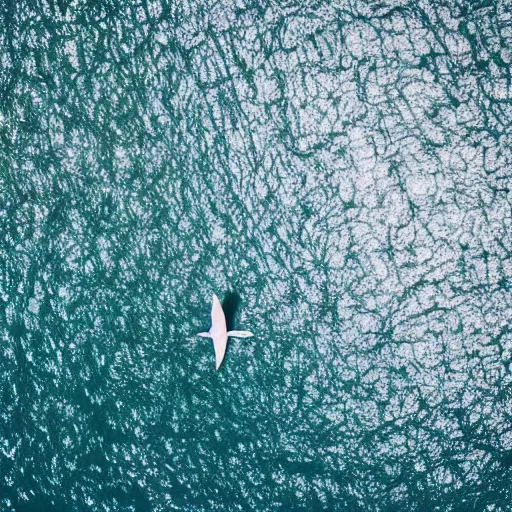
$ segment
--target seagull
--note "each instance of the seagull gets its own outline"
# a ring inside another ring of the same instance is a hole
[[[238,331],[240,330],[227,331],[225,316],[220,302],[217,296],[214,293],[213,297],[211,315],[211,326],[208,332],[198,333],[198,336],[212,338],[216,357],[216,370],[218,370],[224,358],[227,344],[228,336],[243,338],[253,337],[253,333],[249,331]]]

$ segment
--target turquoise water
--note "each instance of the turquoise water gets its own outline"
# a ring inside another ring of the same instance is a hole
[[[112,1],[87,5],[54,0],[0,4],[0,510],[181,511],[293,511],[506,511],[512,503],[511,298],[512,258],[510,168],[512,21],[509,1],[374,2]],[[252,330],[256,337],[230,341],[223,367],[216,373],[212,342],[195,336],[208,328],[213,293],[223,299],[229,328]]]

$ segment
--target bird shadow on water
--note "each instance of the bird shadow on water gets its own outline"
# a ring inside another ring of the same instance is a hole
[[[222,302],[222,306],[225,314],[227,331],[233,330],[234,328],[236,316],[240,305],[240,297],[238,293],[230,291],[228,291],[225,296]]]

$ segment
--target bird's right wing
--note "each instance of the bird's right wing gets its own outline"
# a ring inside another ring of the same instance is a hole
[[[234,331],[230,331],[226,334],[229,336],[241,338],[246,338],[254,336],[252,332],[248,331],[232,330]]]

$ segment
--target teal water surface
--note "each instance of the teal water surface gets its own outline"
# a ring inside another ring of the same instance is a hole
[[[512,508],[512,355],[511,121],[512,14],[509,1],[285,1],[191,1],[13,2],[3,0],[0,9],[0,510],[141,511],[506,511]],[[252,330],[256,337],[231,341],[223,366],[216,372],[212,342],[195,336],[208,328],[213,293],[223,299],[230,328]]]

